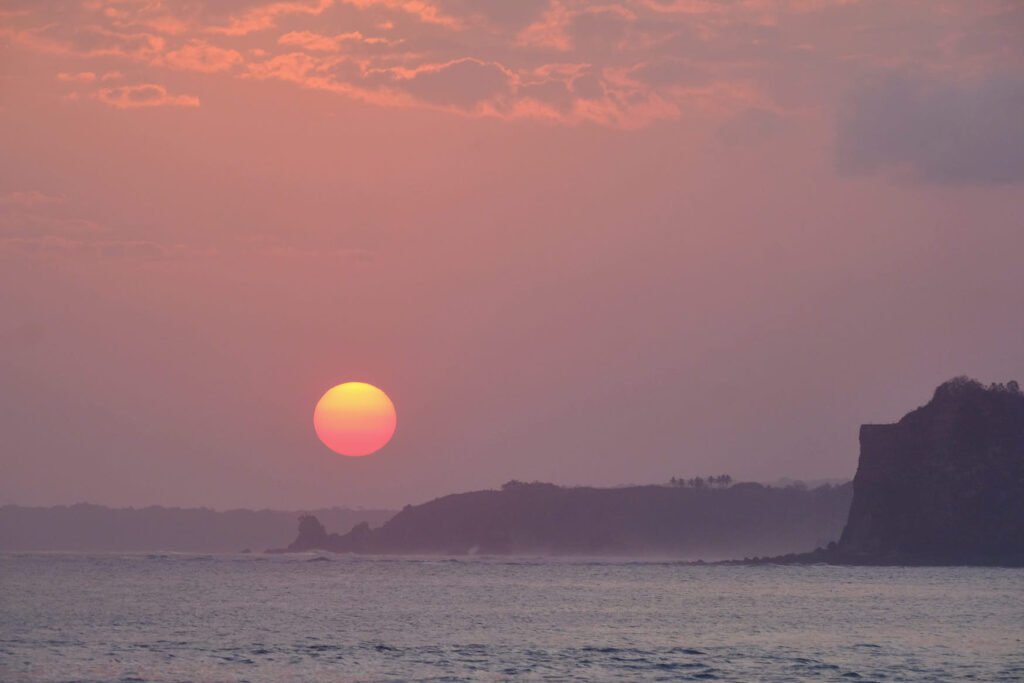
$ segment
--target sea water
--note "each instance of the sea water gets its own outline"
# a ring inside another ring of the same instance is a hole
[[[674,562],[527,558],[380,558],[374,557],[6,554],[0,556],[0,681],[114,681],[493,681],[501,680],[948,681],[1024,681],[1024,570],[963,568],[855,568],[820,566],[693,566]]]

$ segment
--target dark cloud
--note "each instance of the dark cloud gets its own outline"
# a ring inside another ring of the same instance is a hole
[[[550,0],[440,0],[437,4],[444,13],[454,15],[477,15],[483,18],[488,22],[498,27],[511,30],[519,29],[536,20],[550,6]]]
[[[463,59],[446,64],[424,69],[411,78],[402,83],[401,87],[422,100],[436,104],[453,105],[470,108],[480,102],[498,95],[507,90],[509,86],[509,74],[498,65],[470,59]]]
[[[559,110],[567,110],[571,107],[573,98],[565,82],[560,80],[549,80],[544,82],[526,84],[520,87],[517,93],[520,97],[533,99],[544,103]]]
[[[992,184],[1024,181],[1024,80],[1018,75],[1005,74],[978,81],[947,83],[916,80],[905,77],[889,77],[860,89],[840,114],[837,133],[837,163],[841,172],[852,174],[872,173],[892,168],[907,170],[924,181],[957,184]]]
[[[607,55],[610,50],[614,51],[625,38],[632,16],[616,5],[607,8],[582,12],[573,17],[567,28],[576,52],[585,55]]]
[[[192,95],[175,95],[168,92],[165,86],[158,84],[139,84],[100,89],[95,96],[101,103],[120,109],[144,107],[170,106],[199,107],[199,98]]]
[[[571,83],[573,93],[580,97],[590,99],[597,99],[603,97],[605,93],[600,76],[591,69],[574,78]]]
[[[630,77],[637,81],[657,86],[685,85],[685,86],[706,84],[712,80],[712,76],[705,66],[698,65],[688,60],[676,58],[666,58],[643,63],[638,65],[629,71]]]

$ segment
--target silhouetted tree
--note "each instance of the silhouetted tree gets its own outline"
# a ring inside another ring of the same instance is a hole
[[[1013,394],[1020,394],[1021,392],[1018,382],[1011,380],[1005,384],[999,383],[992,383],[989,387],[989,391],[994,391]]]
[[[689,479],[674,477],[670,478],[670,486],[684,488],[695,488],[699,489],[706,488],[728,488],[733,482],[731,475],[713,475],[706,477],[694,477]]]
[[[978,381],[965,375],[961,375],[950,380],[938,386],[935,391],[933,398],[943,398],[955,396],[968,391],[984,390],[986,388]]]

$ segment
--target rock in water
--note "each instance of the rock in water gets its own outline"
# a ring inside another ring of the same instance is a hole
[[[1016,382],[988,387],[963,376],[940,385],[929,403],[906,415],[897,424],[861,426],[860,435],[861,450],[850,515],[836,551],[846,559],[874,563],[1004,565],[1024,565],[1024,398]]]
[[[299,517],[299,531],[297,539],[288,547],[289,551],[305,551],[322,548],[327,540],[328,535],[324,526],[316,517],[310,514],[306,514]]]

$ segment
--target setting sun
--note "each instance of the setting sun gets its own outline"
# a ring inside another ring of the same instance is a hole
[[[365,456],[380,450],[389,442],[396,428],[396,414],[394,406],[388,395],[375,386],[361,382],[347,382],[331,388],[319,399],[314,412],[314,427],[318,437],[329,448],[337,453],[348,456]]]

